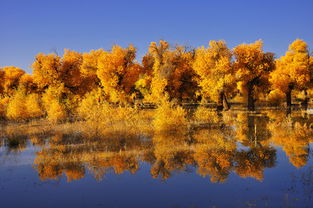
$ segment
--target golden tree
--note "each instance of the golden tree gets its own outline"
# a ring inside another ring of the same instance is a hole
[[[126,50],[116,45],[112,47],[111,52],[105,52],[100,55],[98,59],[97,68],[97,76],[101,82],[104,90],[110,101],[115,102],[121,102],[130,101],[133,95],[135,87],[135,83],[139,76],[141,68],[139,64],[135,62],[136,50],[131,44]]]
[[[274,57],[273,53],[266,53],[262,51],[263,43],[260,39],[254,43],[248,44],[242,44],[234,48],[233,52],[235,58],[234,67],[236,75],[237,81],[239,81],[239,87],[242,92],[247,100],[248,110],[255,110],[255,102],[257,99],[257,97],[260,92],[264,92],[269,85],[267,82],[269,74],[274,68]]]
[[[81,71],[81,66],[83,62],[83,54],[65,49],[63,57],[61,57],[55,54],[50,54],[46,55],[42,53],[37,55],[35,61],[32,66],[33,70],[34,80],[38,85],[38,88],[45,89],[51,85],[58,85],[63,82],[65,87],[75,94],[79,93],[80,90],[85,90],[85,88],[80,86],[84,81]]]
[[[61,72],[61,76],[60,78],[62,83],[64,83],[64,86],[70,90],[72,92],[76,94],[79,90],[83,90],[84,92],[84,88],[80,88],[83,81],[83,78],[81,74],[80,68],[83,61],[83,55],[77,52],[65,49],[64,54],[61,60],[61,66],[60,68]]]
[[[289,108],[291,107],[292,89],[307,90],[311,82],[313,69],[313,65],[310,61],[310,58],[307,43],[301,40],[297,39],[293,43],[289,45],[289,49],[284,56],[276,60],[276,68],[270,75],[270,81],[272,84],[273,90],[279,90],[285,94],[287,107]]]
[[[11,95],[13,94],[15,90],[17,90],[21,78],[25,73],[23,70],[17,67],[11,66],[7,66],[9,67],[3,67],[3,70],[1,74],[0,72],[0,79],[2,73],[2,78],[3,80],[2,85],[3,89],[3,93],[10,96]]]
[[[227,48],[225,41],[210,41],[208,48],[201,47],[196,50],[196,55],[193,67],[196,72],[199,76],[199,85],[201,88],[201,93],[203,97],[208,97],[212,100],[218,103],[218,109],[223,109],[223,103],[226,109],[230,108],[229,107],[226,97],[229,93],[233,91],[235,83],[235,78],[231,60],[232,56],[231,50]]]
[[[195,98],[195,93],[197,89],[197,84],[194,78],[196,75],[192,68],[192,65],[194,57],[194,51],[182,46],[177,46],[173,49],[170,49],[168,42],[161,40],[158,45],[155,41],[150,44],[148,53],[144,56],[142,61],[143,65],[143,74],[136,84],[136,87],[145,95],[150,95],[150,98],[155,101],[163,98],[170,99],[177,99],[181,101],[185,99]]]
[[[169,46],[168,42],[160,40],[159,44],[158,46],[156,42],[151,42],[148,53],[150,53],[153,59],[152,74],[153,77],[151,83],[151,94],[153,99],[158,99],[165,97],[169,98],[168,97],[167,92],[166,94],[165,90],[167,83],[167,79],[169,75],[169,73],[172,67],[171,65],[172,63],[169,59],[168,52],[169,54]]]
[[[62,76],[61,69],[61,61],[60,63],[61,58],[58,55],[54,54],[50,54],[46,55],[42,53],[41,53],[36,56],[35,61],[32,65],[34,78],[35,82],[37,83],[39,88],[44,89],[45,89],[51,85],[57,83],[58,81],[59,83]]]
[[[100,56],[107,53],[107,52],[102,49],[98,49],[100,50],[92,50],[88,53],[83,53],[83,59],[80,70],[84,80],[81,87],[82,88],[88,89],[88,92],[90,92],[96,88],[100,86],[101,86],[99,78],[97,76],[98,64],[98,60]]]

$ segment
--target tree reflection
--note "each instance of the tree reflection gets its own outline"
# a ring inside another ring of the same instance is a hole
[[[270,112],[269,116],[271,120],[269,123],[272,135],[271,140],[276,146],[281,146],[284,151],[289,158],[289,160],[294,166],[298,168],[302,167],[307,164],[309,153],[309,143],[313,141],[312,138],[312,130],[309,126],[311,125],[311,118],[304,119],[303,116],[296,113],[290,114],[289,116],[285,116],[280,113]]]
[[[190,138],[186,134],[182,133],[176,134],[163,132],[155,135],[152,139],[153,141],[153,152],[155,160],[153,163],[151,163],[152,166],[150,171],[153,178],[167,179],[171,176],[171,172],[176,171],[186,171],[188,165],[193,165],[194,161],[192,155]]]
[[[38,150],[33,165],[41,180],[54,180],[65,176],[68,182],[82,179],[88,171],[97,180],[102,180],[109,171],[119,175],[128,172],[134,175],[139,170],[141,163],[150,164],[150,173],[152,177],[167,180],[178,172],[187,172],[194,169],[200,176],[209,177],[211,182],[223,183],[227,180],[230,174],[234,173],[243,178],[251,177],[262,182],[264,175],[264,169],[275,167],[276,157],[276,150],[274,146],[280,146],[289,158],[290,162],[297,168],[302,167],[307,163],[310,151],[309,144],[313,141],[311,125],[313,118],[309,115],[293,112],[288,117],[284,112],[280,113],[267,111],[260,114],[250,114],[246,112],[239,112],[207,113],[208,119],[192,120],[193,124],[189,124],[187,129],[185,125],[182,130],[168,132],[164,131],[145,135],[119,132],[118,136],[92,137],[85,138],[86,132],[64,131],[60,129],[43,134],[38,130],[31,130],[29,134],[22,134],[13,130],[1,130],[1,143],[4,149],[17,152],[24,151],[28,143],[36,146]],[[201,110],[196,115],[201,118]]]
[[[262,181],[264,177],[264,169],[266,168],[270,168],[275,166],[276,154],[276,150],[270,147],[256,147],[258,148],[254,148],[247,150],[249,151],[243,151],[237,152],[236,156],[236,160],[235,171],[239,176],[244,178],[248,177],[252,177],[260,181]]]
[[[202,176],[211,176],[211,182],[224,182],[227,178],[231,171],[233,167],[236,150],[236,145],[235,141],[231,135],[233,132],[229,129],[203,129],[196,132],[195,137],[198,143],[195,147],[194,157],[197,163],[198,167],[198,173]]]

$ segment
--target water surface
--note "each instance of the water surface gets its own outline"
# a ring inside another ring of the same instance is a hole
[[[214,123],[192,127],[186,132],[166,132],[150,135],[121,134],[109,137],[86,138],[82,132],[71,133],[60,131],[22,133],[7,126],[1,127],[0,168],[0,187],[1,207],[131,207],[248,207],[313,207],[313,176],[311,115],[299,112],[287,117],[284,113],[274,112],[251,114],[243,112],[217,116]]]

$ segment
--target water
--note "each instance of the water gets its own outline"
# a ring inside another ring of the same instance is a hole
[[[35,131],[22,135],[15,129],[2,128],[0,154],[0,191],[1,207],[116,207],[171,207],[175,208],[200,207],[313,207],[313,189],[312,136],[310,115],[298,113],[286,118],[277,112],[257,114],[235,113],[224,117],[215,126],[196,128],[186,134],[166,134],[145,136],[141,135],[122,135],[110,138],[86,138],[80,133],[71,134],[59,130],[41,134]]]

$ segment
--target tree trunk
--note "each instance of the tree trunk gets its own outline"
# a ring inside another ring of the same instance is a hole
[[[223,106],[225,110],[229,110],[230,108],[230,104],[228,103],[227,98],[224,92],[223,94]]]
[[[253,85],[252,83],[248,83],[247,86],[248,96],[247,94],[248,98],[247,96],[248,102],[248,110],[250,111],[254,111],[255,109],[255,103],[254,94]]]
[[[289,86],[287,92],[285,93],[286,95],[286,104],[288,109],[291,109],[292,102],[291,99],[292,88],[293,87]]]
[[[217,105],[217,109],[215,110],[219,111],[222,111],[224,106],[223,107],[224,94],[222,90],[221,92],[219,92],[218,100]]]
[[[224,91],[221,91],[219,94],[217,105],[217,111],[229,110],[230,108],[230,106],[228,102],[225,94]]]

